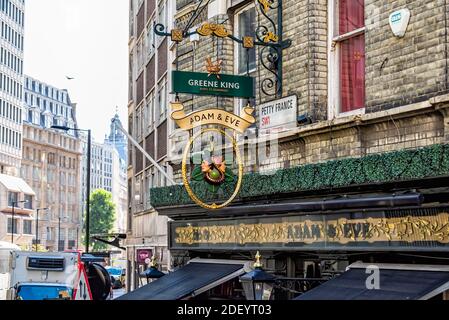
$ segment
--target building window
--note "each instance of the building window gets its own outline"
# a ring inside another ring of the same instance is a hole
[[[19,193],[15,192],[8,192],[8,206],[12,207],[14,203],[15,206],[17,206],[18,196],[19,198]]]
[[[30,195],[25,194],[24,196],[24,200],[27,201],[24,205],[24,208],[29,209],[33,209],[33,197],[34,196]]]
[[[14,219],[14,230],[12,230],[12,218],[8,218],[7,221],[7,233],[12,234],[10,233],[17,234],[17,224],[18,226],[17,218]]]
[[[153,54],[155,51],[155,36],[153,28],[155,21],[153,20],[151,20],[148,26],[146,41],[147,57],[150,58]]]
[[[32,221],[30,220],[23,220],[23,234],[30,235],[32,234]]]
[[[146,132],[148,133],[152,131],[153,129],[153,125],[154,119],[153,115],[154,109],[154,93],[152,92],[147,98],[147,100],[145,110],[145,122]]]
[[[159,123],[163,122],[165,120],[167,111],[167,98],[166,83],[162,82],[162,86],[161,84],[160,87],[158,94],[159,117]]]
[[[136,115],[135,113],[136,119],[136,134],[138,139],[140,139],[142,134],[141,125],[142,120],[141,119],[141,108],[139,107],[136,111]]]
[[[163,25],[166,26],[167,26],[167,15],[166,4],[164,1],[163,3],[159,5],[158,12],[159,12],[158,17],[158,23]],[[158,46],[163,42],[164,38],[165,37],[158,37]]]
[[[330,59],[331,63],[330,71],[332,75],[329,79],[335,84],[329,84],[332,91],[330,95],[332,99],[331,104],[338,113],[344,114],[350,112],[360,113],[365,106],[365,33],[364,10],[364,0],[338,0],[333,10],[334,14],[334,27],[332,36],[333,48]],[[335,5],[332,1],[330,5]]]
[[[237,31],[239,38],[246,36],[254,37],[256,28],[256,9],[252,3],[236,13],[236,24],[235,28]],[[238,52],[238,68],[237,72],[240,74],[246,74],[248,65],[250,72],[256,70],[256,52],[255,48],[250,49],[249,52],[239,44],[236,44],[236,48]]]
[[[45,228],[47,229],[46,240],[49,241],[53,241],[54,239],[54,230],[53,230],[54,228],[49,227]]]

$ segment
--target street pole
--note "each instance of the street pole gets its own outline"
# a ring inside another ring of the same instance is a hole
[[[11,237],[11,243],[14,244],[14,237],[15,231],[16,231],[14,227],[15,217],[15,205],[18,203],[27,203],[28,201],[26,200],[24,201],[12,201],[12,223],[11,232],[12,230]]]
[[[15,233],[14,226],[14,221],[15,209],[14,211],[15,206],[15,202],[12,202],[12,218],[11,235],[11,243],[14,244],[14,231]]]
[[[88,132],[87,151],[87,170],[86,177],[87,175],[86,182],[86,240],[85,238],[86,246],[86,253],[90,252],[89,251],[89,247],[90,229],[89,231],[90,224],[89,226],[90,220],[90,191],[91,183],[90,179],[91,175],[91,131],[89,128]]]
[[[61,239],[60,234],[61,236],[61,230],[60,226],[61,220],[60,213],[58,216],[58,252],[62,251],[60,249],[60,243]]]
[[[70,128],[65,126],[54,125],[50,128],[67,131],[71,130],[78,131],[88,131],[87,152],[87,159],[86,188],[86,235],[85,244],[86,248],[85,249],[87,254],[89,252],[90,232],[89,228],[90,220],[90,192],[91,186],[90,182],[91,172],[91,129],[86,130],[77,128]]]
[[[38,207],[36,215],[36,233],[35,248],[36,253],[38,250],[38,230],[39,210],[40,210]]]

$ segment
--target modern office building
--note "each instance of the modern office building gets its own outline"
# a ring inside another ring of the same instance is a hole
[[[2,0],[0,4],[0,19],[1,23],[0,40],[0,169],[2,196],[0,203],[0,241],[8,241],[25,247],[31,244],[32,236],[30,225],[34,206],[34,191],[23,180],[18,177],[21,162],[23,145],[23,128],[22,124],[23,116],[23,92],[24,78],[23,74],[24,38],[24,13],[25,5],[23,0]],[[16,213],[17,208],[12,209],[18,205],[21,209],[12,218],[12,212]],[[26,205],[19,202],[27,200]]]
[[[1,1],[0,10],[1,29],[0,50],[0,171],[5,174],[18,175],[18,170],[22,153],[23,86],[24,82],[23,71],[23,59],[24,53],[23,46],[24,24],[24,1],[8,1]]]
[[[111,121],[111,132],[106,138],[104,143],[92,142],[91,153],[91,192],[100,189],[106,190],[112,194],[112,199],[116,207],[116,214],[114,226],[114,231],[123,233],[126,232],[126,208],[127,204],[126,175],[126,160],[121,157],[124,153],[122,152],[126,146],[126,141],[121,133],[114,128],[113,121]],[[83,190],[81,200],[81,205],[85,211],[86,195],[87,153],[87,137],[81,134],[82,140],[83,157],[82,164],[81,185]],[[114,120],[118,115],[111,120]]]
[[[70,249],[78,247],[79,237],[81,233],[81,211],[78,199],[81,191],[79,184],[81,155],[80,140],[76,132],[51,129],[53,125],[65,126],[73,128],[77,128],[76,111],[76,105],[71,101],[67,90],[62,90],[31,77],[25,75],[25,92],[24,99],[25,105],[24,120],[23,157],[20,172],[22,178],[36,191],[35,210],[39,209],[39,214],[33,219],[38,222],[38,242],[42,248],[52,251]],[[35,227],[32,232],[35,234]]]
[[[171,64],[169,39],[164,39],[155,36],[153,28],[156,23],[170,24],[174,13],[174,1],[154,1],[150,0],[142,1],[130,0],[129,77],[128,131],[132,136],[161,167],[170,175],[171,169],[167,157],[169,148],[168,143],[168,135],[173,129],[168,119],[168,103],[171,78],[170,74]],[[128,174],[128,203],[127,238],[126,243],[128,258],[128,290],[136,288],[142,284],[139,274],[148,267],[144,258],[154,255],[163,270],[167,270],[170,260],[167,248],[167,218],[159,216],[156,210],[150,204],[148,195],[151,188],[158,186],[164,186],[168,183],[165,178],[143,154],[135,146],[130,144],[128,149],[129,153]]]

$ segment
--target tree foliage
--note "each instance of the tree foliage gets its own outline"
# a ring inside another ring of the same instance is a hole
[[[91,237],[96,234],[106,234],[112,231],[115,218],[115,205],[112,200],[112,195],[110,192],[100,189],[92,192],[90,196],[90,233]],[[107,248],[107,244],[101,242],[95,241],[90,241],[91,246],[93,251],[103,250]]]

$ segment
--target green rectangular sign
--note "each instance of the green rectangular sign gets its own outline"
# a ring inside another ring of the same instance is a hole
[[[177,93],[185,93],[197,95],[208,95],[233,97],[250,98],[254,97],[254,78],[247,76],[238,76],[223,74],[217,75],[205,73],[188,72],[180,71],[173,71],[172,75],[173,91]]]

